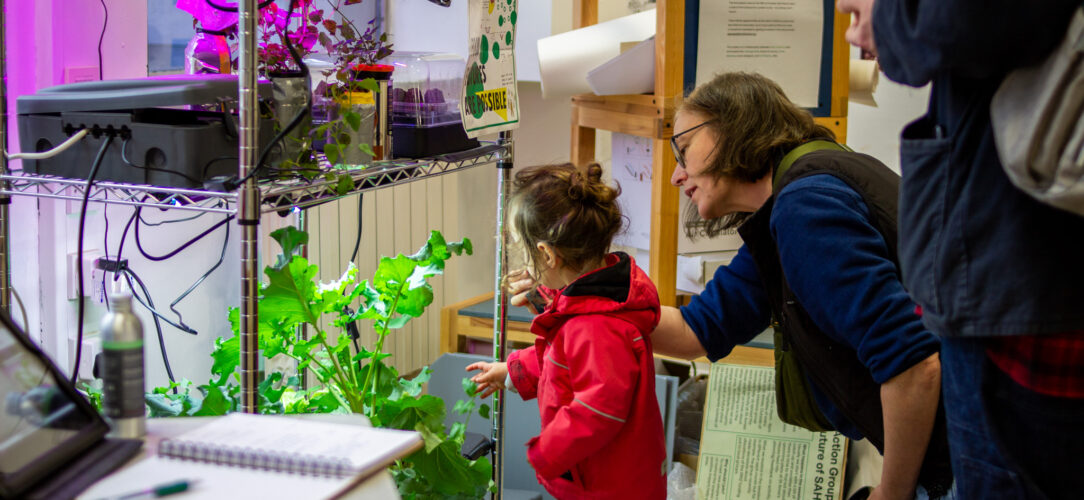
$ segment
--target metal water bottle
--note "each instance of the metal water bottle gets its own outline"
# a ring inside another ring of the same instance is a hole
[[[102,338],[103,364],[103,407],[105,414],[113,423],[113,435],[124,438],[142,437],[145,433],[143,329],[140,320],[132,311],[132,298],[129,294],[110,295],[110,312],[103,317],[100,329]]]

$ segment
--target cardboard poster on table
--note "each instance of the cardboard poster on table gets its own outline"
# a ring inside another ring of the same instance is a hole
[[[468,0],[470,32],[469,51],[463,82],[464,94],[461,109],[464,127],[468,136],[474,137],[518,128],[519,114],[514,51],[518,16],[518,0]]]
[[[723,362],[712,364],[705,406],[696,484],[698,500],[762,500],[783,498],[833,500],[842,499],[848,443],[847,438],[838,432],[817,433],[782,422],[776,414],[773,367],[736,365]]]

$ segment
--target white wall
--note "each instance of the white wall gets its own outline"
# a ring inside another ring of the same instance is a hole
[[[75,305],[64,297],[66,254],[75,251],[75,218],[69,214],[75,210],[66,202],[17,197],[12,204],[12,228],[11,261],[13,270],[12,283],[26,304],[30,334],[60,361],[70,359],[68,336],[74,337]],[[5,45],[9,63],[8,69],[9,149],[18,149],[15,131],[15,98],[40,88],[63,83],[66,68],[98,68],[97,46],[104,16],[101,2],[89,0],[73,1],[54,0],[33,2],[9,2],[7,6],[7,37]],[[103,68],[106,79],[145,75],[146,5],[122,0],[108,0],[109,24],[103,42]],[[101,233],[88,230],[88,241],[100,241]],[[96,320],[98,311],[89,307],[87,322]],[[90,243],[87,248],[100,248],[101,244]],[[11,168],[20,168],[19,162],[13,162]],[[94,224],[89,215],[88,228]]]
[[[889,80],[881,72],[878,85],[873,95],[876,106],[858,103],[853,100],[849,102],[848,118],[847,143],[852,149],[876,157],[899,174],[899,136],[903,126],[924,114],[926,109],[929,97],[929,86],[914,88],[898,84]]]

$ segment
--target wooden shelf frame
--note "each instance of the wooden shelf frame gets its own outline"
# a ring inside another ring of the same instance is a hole
[[[685,0],[656,0],[655,66],[654,94],[606,96],[585,94],[572,97],[571,130],[571,161],[582,166],[596,160],[595,131],[599,129],[653,139],[653,165],[650,234],[649,274],[656,285],[663,305],[677,305],[677,246],[680,223],[680,191],[669,184],[676,165],[668,143],[673,133],[673,116],[683,97]],[[833,52],[830,116],[816,118],[817,122],[833,130],[840,142],[846,142],[847,102],[849,94],[849,46],[843,37],[851,17],[834,11]],[[598,23],[598,0],[573,0],[573,29]]]

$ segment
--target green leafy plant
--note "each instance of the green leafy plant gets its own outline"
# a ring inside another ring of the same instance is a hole
[[[390,469],[404,498],[480,498],[491,488],[491,466],[488,459],[468,460],[460,454],[467,423],[456,423],[449,430],[444,427],[445,405],[440,398],[422,392],[433,371],[425,366],[414,377],[404,377],[384,361],[391,355],[383,351],[385,339],[423,313],[434,299],[428,279],[443,273],[445,262],[454,255],[472,254],[471,241],[448,242],[435,230],[417,254],[382,258],[372,279],[359,281],[357,268],[351,263],[340,279],[326,284],[317,281],[318,268],[299,254],[299,247],[307,243],[308,235],[290,227],[271,233],[284,252],[265,271],[267,280],[260,288],[258,334],[261,353],[266,358],[284,355],[296,361],[299,372],[308,372],[315,380],[304,386],[300,376],[269,372],[258,386],[261,414],[323,413],[359,413],[367,415],[374,426],[417,431],[424,438],[424,448],[399,461]],[[235,308],[228,314],[235,336],[216,339],[210,381],[195,387],[188,381],[154,389],[146,398],[150,416],[217,415],[239,410],[239,311]],[[378,337],[373,348],[352,352],[347,326],[357,320],[372,320]],[[476,411],[488,418],[489,406],[476,404],[476,385],[464,378],[464,392],[468,398],[455,403],[453,411],[468,416]],[[298,332],[303,324],[308,334],[302,337]]]
[[[378,63],[393,53],[392,44],[388,43],[387,33],[377,33],[374,19],[369,21],[364,31],[358,29],[335,5],[334,9],[340,16],[341,21],[337,22],[332,18],[322,20],[323,31],[317,37],[319,44],[325,48],[334,61],[333,67],[322,72],[326,80],[317,86],[315,93],[323,98],[331,107],[335,119],[313,130],[314,138],[326,138],[324,152],[331,164],[336,164],[349,153],[349,148],[356,148],[370,157],[376,156],[370,145],[362,142],[354,143],[352,138],[361,128],[363,116],[353,108],[355,104],[373,103],[372,97],[380,88],[374,78],[361,77],[367,71],[382,70]],[[390,66],[382,69],[390,71]]]
[[[325,141],[324,152],[330,164],[337,165],[356,150],[375,158],[372,146],[356,136],[362,130],[363,116],[353,107],[374,102],[371,95],[380,88],[374,79],[360,77],[363,70],[373,69],[378,62],[392,54],[392,47],[385,33],[379,33],[372,20],[363,32],[341,11],[342,0],[330,4],[335,14],[325,17],[323,10],[314,8],[311,0],[297,0],[292,17],[287,10],[271,4],[261,10],[259,55],[260,69],[267,76],[296,74],[299,69],[289,54],[287,40],[302,57],[313,53],[317,42],[333,60],[332,68],[321,72],[327,80],[321,82],[314,92],[320,104],[327,109],[328,122],[315,127],[308,127],[292,139],[301,143],[296,157],[284,159],[280,167],[283,172],[312,178],[320,172],[313,146],[316,141]],[[339,194],[345,194],[354,188],[348,177],[340,173],[337,180],[329,176]],[[346,6],[359,1],[346,0]]]

